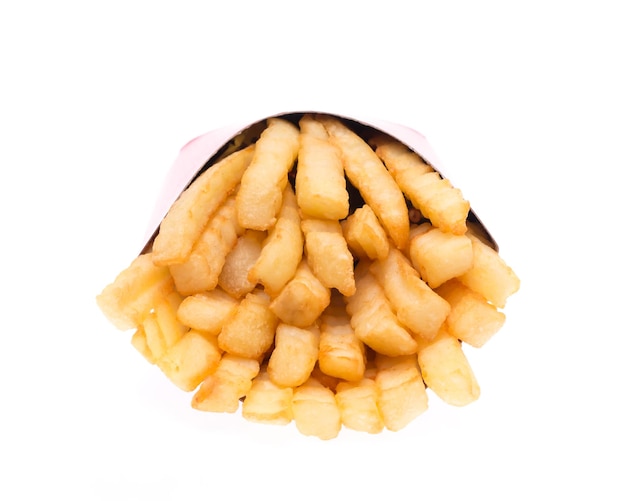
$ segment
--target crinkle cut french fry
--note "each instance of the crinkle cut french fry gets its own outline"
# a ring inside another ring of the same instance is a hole
[[[371,208],[366,203],[361,207],[356,209],[355,212],[341,223],[344,236],[350,248],[357,258],[364,259],[366,258],[372,260],[379,259],[383,259],[387,256],[389,249],[389,241],[386,233]]]
[[[178,291],[185,296],[213,289],[217,286],[219,276],[226,260],[226,256],[235,245],[242,230],[237,221],[234,197],[230,196],[218,210],[207,226],[197,242],[187,260],[183,263],[171,265],[170,270]]]
[[[270,295],[276,295],[294,275],[303,255],[304,238],[302,234],[300,217],[295,195],[291,186],[287,185],[283,192],[282,203],[277,222],[270,230],[264,242],[257,262],[253,265],[248,274],[248,280],[255,283],[261,283]]]
[[[346,309],[350,317],[350,322],[357,337],[365,344],[377,352],[391,356],[406,355],[416,353],[418,346],[417,342],[398,320],[393,311],[389,302],[386,297],[382,288],[374,277],[369,271],[367,262],[362,261],[357,265],[356,276],[356,292],[353,296],[346,298]]]
[[[299,122],[300,130],[300,145],[295,183],[298,205],[307,217],[332,220],[341,220],[348,216],[349,208],[349,195],[347,190],[343,166],[339,150],[330,141],[324,126],[308,114],[302,117]]]
[[[331,138],[341,151],[345,172],[349,180],[359,191],[364,200],[374,211],[391,238],[399,248],[404,249],[408,243],[409,229],[409,222],[406,201],[400,189],[380,159],[366,142],[337,118],[326,116],[319,119],[327,129]]]
[[[391,248],[386,259],[371,263],[370,270],[382,286],[386,296],[394,308],[399,321],[415,334],[425,339],[432,339],[438,332],[450,310],[450,305],[438,295],[419,277],[419,273],[413,268],[409,260],[397,248]]]
[[[249,279],[249,273],[261,255],[262,243],[266,236],[265,232],[253,230],[246,230],[238,239],[234,247],[226,257],[225,262],[218,279],[218,285],[225,291],[232,296],[238,298],[242,297],[253,290],[258,282]]]
[[[242,405],[242,416],[249,421],[280,425],[286,425],[293,419],[292,404],[293,388],[289,387],[281,387],[273,383],[264,367],[259,374],[255,377]]]
[[[343,425],[348,428],[373,434],[380,433],[384,428],[384,422],[377,403],[378,399],[378,388],[374,380],[367,378],[363,378],[356,382],[342,382],[337,385],[336,393],[336,397]]]
[[[420,156],[401,143],[388,137],[379,137],[374,140],[376,154],[380,157],[404,194],[408,196],[414,206],[437,227],[443,231],[458,234],[464,234],[467,228],[466,221],[469,211],[469,202],[464,199],[460,190],[454,188],[448,180],[443,178],[430,166],[423,161]]]
[[[235,311],[239,304],[238,300],[232,297],[218,287],[212,290],[185,297],[177,309],[177,317],[180,322],[187,326],[204,332],[209,335],[218,335],[224,324]]]
[[[127,268],[120,272],[112,283],[106,286],[96,298],[98,306],[110,322],[117,328],[121,330],[127,330],[138,327],[159,299],[174,290],[174,284],[168,268],[154,265],[151,252],[136,257]]]
[[[267,371],[271,380],[277,385],[287,387],[295,387],[304,383],[309,377],[318,359],[320,334],[317,325],[306,328],[299,328],[292,325],[280,323],[277,327],[274,341],[275,345],[268,362]]]
[[[305,246],[307,262],[313,272],[323,285],[330,289],[334,288],[338,290],[345,296],[351,296],[355,291],[354,268],[354,259],[348,248],[347,243],[343,235],[341,225],[338,221],[334,221],[318,219],[304,219],[301,224],[305,239]]]
[[[231,154],[202,173],[181,195],[172,206],[160,225],[159,231],[153,243],[153,261],[157,264],[162,266],[185,262],[191,252],[193,247],[210,219],[227,197],[239,183],[244,172],[251,160],[254,152],[254,144],[246,148]]]
[[[304,436],[315,436],[323,440],[328,440],[337,437],[341,429],[341,417],[334,392],[312,376],[303,384],[293,389],[292,406],[293,417],[297,428]]]
[[[448,333],[444,326],[435,338],[421,346],[418,353],[418,361],[424,382],[437,396],[450,405],[459,406],[464,406],[478,399],[480,394],[480,388],[470,365],[462,349],[461,342],[455,337]]]
[[[218,336],[219,347],[224,351],[241,357],[259,360],[273,344],[275,332],[279,320],[270,309],[270,298],[266,293],[256,288],[254,291],[246,295],[235,311],[223,326]]]
[[[267,122],[267,127],[262,133],[256,144],[253,159],[243,175],[237,197],[237,212],[240,225],[245,228],[260,230],[266,230],[275,224],[276,216],[281,206],[283,192],[288,181],[288,172],[292,169],[298,153],[299,145],[299,131],[297,127],[286,120],[279,118],[269,118]]]

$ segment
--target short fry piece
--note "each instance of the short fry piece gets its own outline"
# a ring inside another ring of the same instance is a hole
[[[240,225],[245,228],[260,230],[266,230],[273,226],[276,220],[276,215],[281,207],[283,192],[287,184],[287,177],[297,157],[299,146],[299,131],[297,127],[286,120],[279,118],[269,118],[267,127],[262,133],[256,144],[254,155],[250,164],[242,176],[241,183],[237,196],[237,211]]]
[[[214,372],[206,377],[194,395],[191,404],[193,408],[201,411],[233,413],[239,409],[241,398],[245,397],[252,385],[252,380],[259,372],[259,361],[239,357],[224,353]]]
[[[378,405],[386,428],[392,431],[398,431],[406,426],[418,416],[428,409],[428,396],[418,367],[416,355],[411,355],[399,357],[389,357],[378,355],[376,359],[377,370],[375,377],[375,381],[378,388]]]
[[[191,328],[202,331],[208,335],[218,335],[224,324],[234,312],[238,306],[239,302],[220,289],[217,288],[212,290],[185,297],[178,308],[177,313],[177,317],[181,323]]]
[[[409,253],[412,264],[418,271],[423,279],[433,289],[447,281],[466,272],[472,267],[473,257],[472,243],[467,235],[457,235],[450,233],[446,233],[428,223],[424,223],[411,232],[411,238],[409,246]]]
[[[292,406],[293,389],[290,387],[281,387],[272,382],[268,374],[265,370],[261,371],[252,382],[252,386],[247,394],[242,406],[242,416],[249,421],[258,422],[267,424],[286,425],[293,419]]]
[[[418,363],[420,367],[424,383],[439,397],[448,404],[456,406],[464,406],[478,399],[480,394],[480,389],[469,363],[462,349],[461,342],[447,332],[443,327],[437,337],[421,347],[418,353]]]
[[[345,296],[351,296],[355,291],[354,268],[354,259],[348,248],[347,242],[343,236],[341,225],[338,221],[334,221],[318,219],[304,219],[301,225],[305,238],[305,246],[307,262],[312,271],[324,286],[337,289]]]
[[[267,238],[263,243],[260,255],[248,274],[248,281],[262,283],[269,295],[276,295],[294,275],[297,267],[302,259],[304,239],[302,234],[300,218],[295,195],[289,184],[284,191],[282,199],[282,206],[275,226],[270,230]]]
[[[382,432],[384,425],[383,419],[377,406],[378,396],[378,388],[374,380],[368,378],[364,378],[357,382],[342,382],[337,385],[336,394],[336,399],[340,412],[342,423],[348,428],[373,434]]]
[[[339,150],[330,141],[324,126],[310,115],[304,115],[299,122],[300,130],[300,148],[298,156],[298,165],[295,182],[298,204],[304,214],[309,217],[332,220],[344,219],[349,213],[349,196],[347,192],[343,166]]]
[[[389,249],[389,241],[387,235],[370,206],[366,204],[364,204],[345,220],[341,223],[344,236],[349,246],[358,258],[364,259],[367,258],[371,260],[379,259],[383,259],[387,256]]]
[[[279,319],[269,310],[270,298],[264,291],[256,290],[247,295],[241,302],[239,306],[223,326],[218,336],[219,347],[224,351],[241,357],[259,360],[273,344],[275,332]]]
[[[171,381],[184,391],[193,391],[217,366],[222,356],[215,337],[208,337],[197,331],[191,329],[175,344],[170,348],[162,359],[156,363]]]
[[[314,326],[303,329],[288,324],[280,323],[277,327],[274,341],[275,345],[267,366],[267,371],[270,378],[275,384],[285,387],[295,387],[301,385],[309,378],[318,358],[320,333],[318,327]]]
[[[217,286],[219,276],[226,260],[226,256],[236,244],[238,236],[242,231],[237,222],[234,197],[229,197],[218,210],[207,226],[197,242],[187,260],[183,263],[170,265],[170,270],[175,282],[177,290],[184,295],[189,295],[213,289]]]
[[[370,270],[382,286],[386,296],[394,308],[398,319],[414,333],[425,339],[432,339],[438,332],[445,320],[450,310],[450,305],[438,295],[419,277],[419,273],[412,267],[408,259],[397,248],[391,248],[386,259],[372,263]]]
[[[376,147],[375,152],[383,161],[402,191],[408,196],[414,206],[437,227],[446,232],[462,235],[467,230],[466,221],[469,211],[469,202],[463,199],[461,191],[453,187],[449,180],[442,178],[438,172],[424,162],[420,156],[398,141],[388,138],[379,138],[375,141]]]
[[[477,292],[498,308],[503,308],[508,298],[520,288],[520,279],[495,250],[470,233],[469,235],[472,242],[473,254],[473,261],[471,269],[458,278],[464,285]]]
[[[324,125],[329,133],[332,142],[337,145],[342,154],[345,173],[353,185],[358,189],[366,203],[370,206],[379,219],[393,241],[399,248],[404,249],[408,243],[409,229],[409,222],[406,201],[400,189],[380,159],[363,139],[351,130],[343,122],[333,117],[325,116],[319,119]]]
[[[299,266],[293,279],[282,289],[277,297],[273,299],[270,305],[270,310],[285,323],[303,328],[312,325],[326,307],[330,304],[331,293],[311,271],[306,261],[302,261]]]
[[[143,326],[139,326],[133,334],[131,340],[131,345],[145,358],[147,362],[154,365],[156,361],[148,345],[146,335]]]
[[[334,393],[314,378],[310,378],[302,385],[293,389],[292,406],[293,417],[297,428],[304,436],[315,436],[323,440],[328,440],[337,437],[341,429],[341,417]]]
[[[112,283],[106,286],[96,298],[97,304],[108,320],[117,328],[121,330],[126,330],[138,327],[157,301],[174,289],[174,285],[169,270],[165,267],[161,267],[154,265],[151,252],[136,257],[127,268],[120,272]]]
[[[244,172],[251,160],[254,152],[254,146],[250,146],[228,156],[205,171],[184,191],[172,206],[160,225],[159,232],[155,239],[153,246],[153,259],[156,264],[162,266],[185,262],[209,220],[239,183]]]
[[[435,291],[451,305],[451,310],[446,320],[446,324],[450,334],[462,341],[476,348],[482,347],[494,334],[500,330],[505,321],[505,314],[488,302],[479,294],[470,289],[454,278],[441,286]]]

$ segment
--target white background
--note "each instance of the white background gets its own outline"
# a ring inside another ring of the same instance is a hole
[[[624,185],[626,116],[623,14],[617,1],[434,2],[317,0],[313,2],[129,2],[58,2],[3,2],[0,8],[0,118],[2,311],[0,361],[0,499],[162,500],[223,498],[350,499],[625,499],[624,324]],[[202,133],[243,118],[257,119],[279,111],[307,109],[378,117],[407,125],[425,134],[456,184],[481,209],[479,214],[500,243],[501,253],[522,279],[522,289],[508,301],[506,327],[482,349],[467,352],[482,389],[481,400],[465,408],[452,408],[431,397],[430,409],[404,431],[373,436],[345,431],[331,443],[300,436],[294,428],[249,424],[237,415],[207,415],[190,409],[189,396],[174,388],[131,348],[128,333],[117,332],[97,310],[94,297],[138,252],[163,178],[183,144]]]

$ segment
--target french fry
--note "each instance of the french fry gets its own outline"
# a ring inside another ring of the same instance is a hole
[[[238,300],[232,297],[219,288],[216,288],[212,290],[185,297],[182,301],[177,310],[177,318],[183,324],[189,327],[203,332],[209,335],[218,335],[224,324],[235,311],[239,304]]]
[[[262,247],[262,243],[266,236],[265,232],[261,232],[253,230],[246,230],[238,239],[236,245],[226,257],[225,262],[218,278],[218,285],[230,295],[236,298],[240,298],[254,289],[258,282],[249,279],[249,275],[250,271],[260,257]]]
[[[417,417],[428,409],[428,396],[418,367],[417,356],[414,354],[400,357],[389,357],[382,355],[377,355],[375,361],[377,367],[375,382],[378,388],[378,405],[385,427],[392,431],[398,431],[404,428]]]
[[[348,428],[358,431],[366,432],[372,434],[380,433],[384,428],[384,422],[377,404],[379,393],[375,381],[369,378],[363,378],[356,382],[342,382],[337,385],[336,394],[336,399],[340,413],[342,424]]]
[[[133,334],[131,338],[131,345],[145,358],[147,362],[154,365],[156,361],[148,345],[147,340],[146,334],[144,330],[143,326],[140,325]]]
[[[313,324],[330,302],[331,294],[330,290],[323,285],[310,269],[306,261],[302,261],[297,268],[295,275],[272,301],[269,309],[283,322],[298,327],[304,328]]]
[[[193,391],[217,366],[221,358],[221,351],[214,336],[207,336],[195,330],[190,330],[173,345],[157,363],[165,375],[177,386],[184,391]]]
[[[260,255],[257,261],[248,272],[248,281],[256,283],[262,283],[269,295],[275,296],[294,275],[303,255],[304,240],[301,228],[301,222],[295,195],[290,185],[287,185],[283,193],[281,209],[276,224],[269,232],[267,237],[263,243]]]
[[[361,259],[367,258],[371,260],[379,259],[383,259],[387,256],[389,249],[389,242],[388,237],[373,211],[369,205],[364,204],[345,220],[341,222],[343,233],[346,240],[350,248],[357,257]]]
[[[270,297],[264,292],[255,288],[254,291],[246,295],[237,308],[223,326],[217,338],[219,347],[225,352],[245,358],[260,360],[272,345],[274,340],[275,331],[278,324],[278,319],[270,310]]]
[[[386,297],[382,288],[368,269],[369,265],[362,260],[357,267],[356,278],[356,292],[353,296],[346,298],[346,309],[350,317],[350,322],[356,336],[365,344],[377,352],[391,356],[407,355],[417,352],[418,345],[411,333],[404,328],[395,315]]]
[[[315,436],[323,440],[328,440],[338,436],[342,425],[340,412],[333,391],[311,376],[304,384],[293,389],[292,406],[293,418],[298,429],[304,436]]]
[[[228,156],[205,171],[188,187],[174,203],[161,223],[156,237],[153,244],[153,260],[156,265],[164,266],[185,262],[210,219],[239,183],[254,154],[254,144]]]
[[[409,247],[409,256],[413,265],[418,271],[425,282],[433,289],[439,286],[448,280],[461,275],[468,271],[472,267],[473,259],[472,243],[467,235],[456,235],[452,233],[446,233],[428,223],[424,223],[410,231],[411,237]]]
[[[252,380],[259,372],[260,368],[258,360],[247,359],[228,354],[224,354],[219,362],[215,371],[207,376],[201,384],[194,395],[191,404],[194,409],[207,412],[235,413],[240,408],[240,399],[246,396],[252,385]]]
[[[376,153],[382,160],[403,193],[407,195],[415,207],[437,227],[443,231],[461,235],[465,233],[467,228],[466,221],[469,211],[469,203],[463,197],[461,191],[451,185],[450,181],[441,177],[432,167],[424,162],[420,156],[398,141],[386,137],[373,140]]]
[[[348,381],[359,381],[364,375],[366,363],[366,350],[361,340],[356,335],[350,324],[350,318],[339,300],[334,300],[332,305],[321,315],[320,322],[319,367],[322,372],[330,376]]]
[[[324,126],[310,115],[306,114],[299,120],[300,132],[300,146],[295,183],[298,205],[307,217],[332,220],[341,220],[348,216],[349,209],[349,199],[340,152],[330,141]]]
[[[341,151],[345,173],[350,181],[359,191],[366,203],[370,206],[397,247],[404,249],[408,243],[409,229],[409,222],[406,201],[400,189],[380,159],[363,139],[351,130],[343,122],[333,117],[325,116],[319,119],[324,125],[329,133],[331,140]]]
[[[305,239],[305,246],[307,262],[312,271],[324,286],[330,289],[334,288],[338,290],[345,296],[351,296],[355,291],[354,268],[354,259],[348,248],[347,242],[343,236],[341,225],[338,221],[334,221],[318,219],[303,219],[301,225]]]
[[[138,327],[157,301],[174,289],[174,283],[168,269],[154,265],[151,252],[136,257],[127,268],[120,272],[112,283],[106,286],[100,294],[95,298],[100,309],[108,320],[117,328],[121,330],[127,330]]]
[[[190,295],[214,289],[217,285],[219,277],[227,255],[236,244],[238,236],[242,231],[237,221],[234,197],[229,197],[217,211],[196,243],[191,253],[185,262],[178,264],[174,264],[169,267],[178,291],[184,295]]]
[[[458,280],[471,289],[477,292],[498,308],[503,308],[508,298],[520,289],[520,280],[511,268],[495,250],[483,242],[477,237],[469,233],[472,242],[473,256],[472,267],[465,273],[459,276]]]
[[[409,260],[397,248],[391,248],[386,259],[372,263],[370,270],[384,289],[385,294],[393,307],[400,322],[417,335],[425,339],[431,339],[435,337],[450,311],[450,305],[438,295],[419,277],[419,273],[413,268]]]
[[[292,421],[293,417],[292,406],[293,389],[290,387],[281,387],[272,382],[266,370],[262,369],[260,373],[255,377],[242,405],[242,416],[249,421],[258,422],[268,424],[285,425]]]
[[[446,324],[450,334],[462,341],[476,348],[482,347],[492,336],[500,330],[505,321],[505,314],[491,304],[479,294],[470,289],[454,278],[441,286],[435,291],[451,305],[451,310],[446,320]]]
[[[270,378],[277,386],[294,387],[301,385],[309,378],[318,358],[320,333],[318,327],[314,326],[303,329],[288,324],[280,323],[277,327],[274,341],[275,345],[267,366],[267,371]]]
[[[448,333],[444,326],[435,338],[423,344],[418,351],[418,361],[424,383],[440,398],[448,404],[456,406],[465,406],[479,398],[480,388],[470,365],[462,349],[461,342],[455,337]]]
[[[245,228],[260,230],[266,230],[275,224],[276,215],[281,207],[283,192],[287,184],[288,172],[292,169],[298,153],[299,145],[299,131],[297,127],[284,119],[276,118],[269,118],[267,127],[262,133],[256,144],[254,155],[250,164],[242,176],[241,183],[236,200],[237,212],[240,225]]]

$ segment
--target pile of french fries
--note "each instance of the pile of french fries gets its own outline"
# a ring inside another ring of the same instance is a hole
[[[403,143],[374,129],[356,130],[352,122],[330,115],[300,114],[294,119],[275,117],[264,120],[262,131],[251,140],[243,133],[235,143],[193,180],[168,211],[151,246],[115,278],[96,299],[100,308],[117,329],[132,330],[132,345],[182,390],[193,393],[191,406],[201,411],[240,413],[246,420],[272,424],[294,423],[301,433],[325,440],[335,438],[343,427],[370,433],[401,430],[428,408],[429,391],[455,407],[468,404],[479,398],[479,386],[463,350],[463,343],[480,348],[503,326],[505,300],[519,289],[519,279],[470,218],[470,207],[460,191]]]

